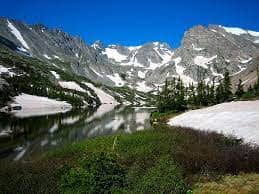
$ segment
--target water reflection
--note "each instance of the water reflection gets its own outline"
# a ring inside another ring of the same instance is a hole
[[[150,123],[149,118],[151,109],[137,109],[129,107],[115,107],[109,104],[104,104],[95,111],[91,110],[74,110],[66,113],[62,113],[54,115],[46,116],[23,118],[18,118],[3,114],[0,115],[0,156],[1,160],[13,161],[14,160],[31,160],[36,157],[49,150],[62,145],[93,137],[117,133],[128,133],[150,127]]]

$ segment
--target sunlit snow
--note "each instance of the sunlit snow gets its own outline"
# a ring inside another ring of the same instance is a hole
[[[217,56],[216,54],[215,56],[208,58],[201,56],[196,56],[194,59],[194,63],[199,66],[204,67],[202,68],[208,69],[207,63],[208,64],[213,60],[218,57]]]
[[[107,75],[108,78],[114,82],[116,86],[123,86],[125,83],[124,82],[118,73],[116,73],[112,75]]]
[[[200,130],[216,131],[216,132],[225,134],[226,135],[231,135],[235,136],[239,138],[244,138],[245,141],[259,144],[259,100],[255,101],[243,101],[224,103],[220,104],[210,107],[202,109],[190,111],[182,114],[171,119],[168,124],[170,125],[177,126],[189,127]]]
[[[72,107],[70,104],[64,101],[59,101],[45,97],[37,96],[23,93],[18,96],[16,96],[12,99],[13,103],[12,102],[11,106],[21,106],[22,108],[21,110],[13,111],[11,112],[17,117],[26,117],[44,115],[57,114],[55,113],[65,112],[69,111]]]
[[[71,81],[59,81],[60,86],[67,89],[74,90],[81,92],[88,92],[76,83],[77,82]]]
[[[91,83],[84,82],[84,84],[93,90],[94,90],[95,94],[96,93],[102,104],[119,104],[114,98],[114,97],[108,94],[99,88],[96,87]]]
[[[143,92],[149,92],[154,88],[152,88],[148,86],[147,86],[145,81],[141,81],[143,82],[137,82],[136,90]]]
[[[60,75],[54,71],[50,71],[52,74],[56,79],[60,79]]]
[[[30,49],[28,45],[24,39],[23,38],[21,34],[15,26],[8,20],[7,19],[8,25],[8,26],[11,30],[11,32],[14,36],[15,34],[15,36],[21,43],[26,49]]]
[[[112,48],[106,48],[104,52],[102,53],[105,54],[109,57],[107,58],[113,59],[117,62],[121,62],[126,59],[127,59],[127,56],[125,55],[120,54],[116,49]]]
[[[185,85],[189,84],[190,83],[195,83],[195,81],[190,77],[186,75],[184,75],[184,70],[186,69],[178,64],[180,63],[182,59],[181,57],[178,57],[172,60],[175,62],[176,72],[180,77],[183,81]]]

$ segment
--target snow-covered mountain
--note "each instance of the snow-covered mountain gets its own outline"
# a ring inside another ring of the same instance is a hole
[[[50,29],[41,24],[33,25],[29,25],[22,22],[5,18],[0,18],[0,42],[22,54],[40,59],[66,72],[71,73],[85,77],[95,82],[107,85],[120,87],[125,86],[141,91],[147,92],[156,90],[158,86],[162,84],[166,78],[181,77],[186,84],[193,82],[197,83],[200,79],[210,83],[215,77],[216,81],[222,78],[225,71],[228,70],[233,77],[241,77],[244,72],[250,71],[255,71],[259,54],[259,32],[256,32],[239,28],[225,27],[218,25],[210,25],[206,27],[198,25],[185,32],[182,42],[179,48],[173,50],[167,43],[155,42],[147,43],[143,45],[135,46],[111,45],[105,47],[101,41],[97,41],[93,44],[89,45],[80,38],[72,36],[58,29]],[[245,81],[248,86],[253,82],[254,76]]]

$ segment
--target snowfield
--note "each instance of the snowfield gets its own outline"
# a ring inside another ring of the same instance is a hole
[[[112,75],[107,75],[107,76],[110,80],[114,82],[117,87],[122,87],[125,83],[122,79],[118,73],[116,73]]]
[[[181,57],[178,57],[172,60],[176,63],[175,64],[176,72],[187,86],[189,83],[196,83],[192,78],[184,74],[185,67],[180,66],[179,63],[180,63],[182,59]]]
[[[113,59],[117,62],[122,62],[122,61],[127,59],[127,56],[120,54],[116,49],[112,48],[106,48],[104,52],[102,53],[105,54],[106,54],[108,58]]]
[[[0,66],[0,75],[4,73],[6,73],[10,76],[12,77],[16,75],[16,74],[10,71],[12,68],[7,68],[1,65]]]
[[[75,82],[73,81],[59,81],[59,85],[64,88],[72,90],[75,90],[81,92],[86,92],[84,93],[88,92]]]
[[[216,54],[215,56],[208,58],[201,56],[196,56],[194,59],[194,63],[199,66],[203,67],[204,69],[208,69],[207,63],[208,64],[210,64],[212,60],[213,60],[218,57],[217,56]]]
[[[31,95],[23,93],[22,94],[13,98],[13,102],[10,106],[19,105],[22,107],[22,110],[12,111],[10,112],[12,113],[17,117],[23,118],[32,116],[49,115],[59,113],[63,113],[68,111],[72,109],[72,106],[68,103],[64,101],[59,101],[45,97]]]
[[[8,26],[11,31],[11,32],[20,42],[23,46],[24,47],[29,50],[30,49],[28,45],[24,39],[23,38],[21,34],[13,24],[8,20],[7,19]]]
[[[259,144],[259,100],[255,101],[243,101],[224,103],[220,104],[210,107],[202,109],[190,111],[186,113],[182,114],[171,119],[168,124],[172,126],[176,126],[189,127],[200,130],[214,131],[225,135],[229,135],[234,136],[238,138],[243,138],[245,142],[254,143]]]
[[[115,105],[119,104],[114,98],[114,97],[108,94],[99,88],[95,87],[94,85],[90,83],[84,82],[84,84],[93,90],[94,90],[95,94],[96,93],[102,104],[117,104]]]

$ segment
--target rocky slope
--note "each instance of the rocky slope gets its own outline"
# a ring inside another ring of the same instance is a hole
[[[124,86],[145,92],[155,91],[159,85],[163,84],[165,79],[180,76],[186,84],[191,82],[195,83],[200,80],[204,80],[209,83],[215,78],[216,81],[223,77],[224,71],[228,70],[232,76],[235,84],[239,77],[244,78],[245,84],[248,85],[252,83],[256,75],[254,72],[258,65],[259,47],[259,33],[238,28],[229,28],[217,25],[209,25],[208,27],[196,26],[187,31],[184,36],[180,47],[176,49],[172,49],[167,43],[153,42],[138,46],[134,46],[110,45],[106,48],[100,40],[91,45],[87,45],[81,38],[72,36],[58,29],[50,29],[40,24],[34,25],[29,25],[22,22],[5,18],[0,18],[0,43],[22,54],[40,59],[44,61],[48,64],[56,67],[63,71],[83,76],[97,83],[101,83],[110,86],[120,87]]]

